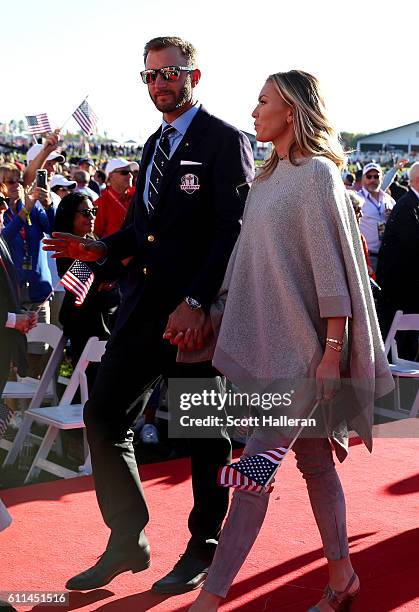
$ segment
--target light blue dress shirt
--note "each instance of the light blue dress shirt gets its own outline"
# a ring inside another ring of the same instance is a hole
[[[194,106],[175,119],[171,124],[168,124],[164,119],[162,122],[162,132],[167,125],[170,125],[176,130],[168,135],[169,145],[170,146],[169,159],[171,158],[182,140],[194,117],[195,117],[201,106],[197,101]],[[145,187],[143,193],[143,200],[145,205],[147,205],[149,184],[155,152],[160,141],[158,138],[155,145],[154,150],[146,171]]]

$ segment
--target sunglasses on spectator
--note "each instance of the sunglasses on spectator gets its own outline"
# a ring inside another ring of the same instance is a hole
[[[9,198],[3,197],[5,196],[0,196],[0,206],[8,206],[9,202]]]
[[[98,207],[94,207],[92,208],[88,208],[76,211],[79,213],[83,216],[87,218],[91,216],[94,217],[96,217],[98,209]]]
[[[370,175],[371,174],[366,174],[365,177],[369,180],[374,179],[378,180],[380,178],[378,174]]]
[[[160,74],[165,81],[176,81],[180,78],[181,72],[193,72],[193,68],[182,66],[169,66],[158,69],[147,69],[141,72],[141,76],[143,83],[148,84],[156,81],[158,74]]]
[[[112,173],[113,174],[119,174],[123,176],[126,176],[130,174],[131,174],[132,176],[133,172],[132,170],[121,170],[119,171],[117,170]]]

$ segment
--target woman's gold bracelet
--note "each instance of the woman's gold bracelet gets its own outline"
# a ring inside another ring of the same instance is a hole
[[[326,340],[326,342],[330,342],[337,345],[342,346],[344,344],[342,340],[334,339],[336,338],[331,338],[327,337]]]
[[[343,345],[335,344],[332,343],[327,340],[325,345],[332,349],[338,352],[342,352],[343,348]]]

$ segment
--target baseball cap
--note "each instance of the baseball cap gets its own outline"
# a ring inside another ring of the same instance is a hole
[[[123,169],[128,169],[134,172],[139,170],[139,166],[137,162],[129,162],[128,160],[121,158],[113,158],[108,161],[106,165],[105,170],[107,176],[116,170]]]
[[[55,174],[51,179],[50,183],[50,187],[52,188],[57,187],[65,187],[69,189],[74,189],[77,185],[76,181],[71,181],[66,179],[63,175],[57,174]]]
[[[369,162],[371,163],[367,163],[363,168],[362,172],[363,176],[367,173],[372,170],[377,170],[378,172],[382,172],[381,166],[378,163],[374,162]]]
[[[90,166],[95,166],[95,165],[94,161],[90,158],[82,158],[81,160],[80,158],[79,164],[86,163]]]
[[[34,144],[28,149],[26,156],[27,162],[33,161],[39,154],[43,148],[43,144]],[[56,150],[51,153],[47,156],[47,161],[52,161],[54,160],[60,163],[64,162],[65,160],[64,156],[60,154],[58,150]]]

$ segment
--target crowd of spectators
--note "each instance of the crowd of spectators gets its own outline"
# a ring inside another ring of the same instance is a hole
[[[352,173],[345,173],[343,178],[346,187],[349,191],[359,220],[361,236],[364,242],[368,268],[372,278],[377,280],[375,295],[376,299],[377,313],[383,338],[387,336],[396,311],[401,310],[406,314],[419,313],[419,281],[416,270],[419,259],[419,162],[415,162],[407,169],[408,161],[402,158],[384,173],[382,167],[377,162],[369,162],[359,169],[356,176]],[[419,332],[408,332],[398,332],[397,339],[399,356],[409,360],[417,361],[419,352]]]
[[[127,260],[122,269],[115,270],[107,266],[95,266],[95,282],[82,306],[75,306],[75,297],[62,286],[60,279],[73,262],[59,259],[59,264],[42,250],[42,239],[55,231],[70,232],[81,236],[101,238],[112,234],[125,224],[139,169],[138,162],[122,157],[108,157],[123,150],[131,158],[140,152],[132,147],[122,149],[112,145],[92,145],[90,157],[76,156],[73,144],[59,148],[59,133],[53,133],[41,144],[34,144],[27,150],[23,164],[21,155],[0,154],[0,232],[10,251],[20,281],[22,309],[38,312],[38,320],[62,326],[69,341],[68,353],[74,366],[89,336],[96,335],[102,340],[109,337],[126,279],[135,271]],[[408,161],[401,159],[385,170],[375,161],[350,167],[342,176],[358,221],[369,273],[374,285],[378,314],[383,336],[387,333],[396,310],[401,309],[405,312],[419,312],[418,280],[414,270],[419,257],[419,161],[408,168]],[[401,355],[414,360],[418,355],[418,335],[412,333],[401,347]],[[146,415],[145,441],[157,442],[157,433],[153,425],[154,409]],[[36,172],[43,167],[47,172],[47,188],[36,187]],[[31,348],[35,354],[43,354],[47,348],[42,345]],[[39,375],[34,357],[32,375]],[[158,396],[157,391],[152,402],[155,407]]]

